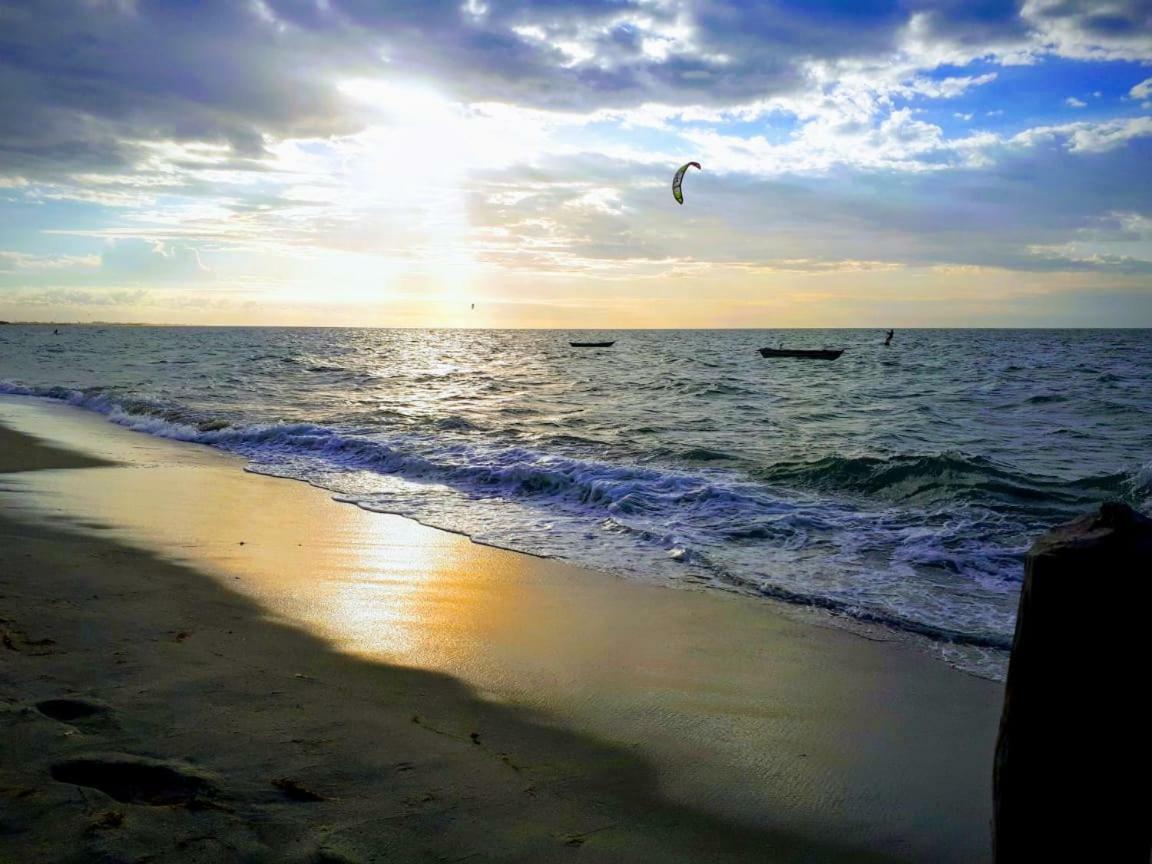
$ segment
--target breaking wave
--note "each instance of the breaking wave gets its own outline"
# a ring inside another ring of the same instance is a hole
[[[938,501],[956,501],[1045,502],[1051,504],[1081,505],[1104,497],[1129,495],[1148,484],[1133,483],[1137,475],[1114,474],[1087,477],[1071,481],[1058,478],[1030,475],[981,457],[970,457],[955,452],[934,455],[878,457],[847,457],[833,456],[807,462],[781,463],[757,472],[757,478],[767,483],[797,485],[816,490],[846,492],[864,496],[878,496],[890,501],[922,503]]]

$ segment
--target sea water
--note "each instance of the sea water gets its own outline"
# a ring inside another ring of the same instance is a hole
[[[1011,638],[1024,551],[1038,534],[1111,498],[1152,505],[1152,330],[900,330],[887,348],[881,330],[549,331],[126,327],[13,325],[0,327],[0,391],[65,400],[137,431],[205,444],[245,456],[252,471],[305,480],[365,509],[397,513],[501,547],[565,559],[628,578],[771,597],[845,623],[914,634],[966,668],[997,676]],[[837,361],[762,359],[756,348],[778,346],[847,349]],[[616,340],[610,349],[571,349],[569,340]]]

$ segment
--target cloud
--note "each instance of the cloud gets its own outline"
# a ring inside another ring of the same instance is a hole
[[[11,251],[0,251],[0,271],[12,271],[35,272],[69,270],[80,268],[94,268],[99,266],[100,260],[98,256],[33,255]]]
[[[122,290],[95,290],[55,288],[37,292],[23,292],[13,298],[15,302],[24,305],[45,307],[94,306],[119,306],[136,304],[147,298],[147,293],[144,289]]]
[[[1026,0],[1019,15],[1032,29],[1034,39],[1045,51],[1064,57],[1087,60],[1148,60],[1152,55],[1152,5],[1144,0]]]
[[[908,27],[908,47],[921,56],[935,58],[938,62],[963,63],[981,57],[992,57],[1006,63],[1031,63],[1052,56],[1081,60],[1148,60],[1152,55],[1152,12],[1146,0],[989,0],[977,3],[966,0],[943,0],[936,2],[918,4]]]
[[[132,237],[110,239],[101,254],[80,256],[54,255],[33,255],[10,251],[0,251],[0,286],[23,287],[47,286],[53,289],[75,286],[125,286],[135,284],[148,285],[201,283],[212,280],[216,274],[200,260],[198,251],[190,246]]]
[[[356,126],[343,114],[331,78],[340,71],[378,66],[370,45],[347,28],[340,34],[339,45],[323,30],[278,26],[260,14],[261,5],[214,0],[199,4],[159,3],[34,2],[6,5],[0,30],[0,88],[6,108],[0,116],[0,159],[7,172],[36,177],[61,171],[128,170],[146,155],[139,150],[144,141],[223,143],[238,155],[260,155],[266,137],[338,133]]]
[[[954,98],[993,75],[915,78],[915,70],[985,58],[1008,63],[1050,55],[1084,58],[1152,59],[1152,25],[1145,0],[989,2],[872,0],[851,4],[782,0],[753,4],[711,0],[596,0],[584,3],[434,0],[382,3],[365,0],[288,0],[106,3],[32,0],[6,8],[0,35],[0,89],[7,109],[0,118],[0,161],[7,175],[46,178],[71,172],[127,172],[156,157],[149,144],[224,146],[212,159],[251,166],[267,157],[269,144],[277,140],[351,134],[365,127],[363,112],[340,92],[339,82],[356,77],[429,82],[462,102],[494,102],[583,113],[653,104],[680,107],[733,108],[778,97],[807,98],[816,86],[853,71],[871,77],[892,95]]]
[[[1113,273],[1132,274],[1152,274],[1152,260],[1137,257],[1107,254],[1096,252],[1085,252],[1078,244],[1069,243],[1046,246],[1041,245],[1029,247],[1029,251],[1048,261],[1055,260],[1067,263],[1057,268],[1063,270],[1106,270]]]
[[[3,217],[0,262],[0,286],[73,292],[160,286],[165,297],[212,283],[211,297],[238,288],[231,266],[252,281],[272,272],[285,281],[356,271],[365,280],[435,282],[435,270],[590,275],[610,280],[696,277],[714,265],[742,272],[832,274],[931,267],[1118,273],[1139,270],[1143,248],[1100,220],[1112,212],[1143,220],[1152,208],[1152,190],[1139,167],[1149,159],[1152,117],[1140,117],[1112,80],[1089,118],[1068,90],[1091,92],[1100,61],[1152,59],[1145,0],[866,0],[861,3],[710,0],[465,0],[326,0],[30,2],[4,10],[0,35],[0,202],[46,215],[34,224],[69,235],[53,256],[52,236]],[[706,170],[691,177],[686,208],[669,208],[668,167],[697,157]],[[1054,85],[1032,102],[1021,97],[1052,71]],[[1135,101],[1152,97],[1150,78],[1127,91]],[[1075,67],[1089,83],[1069,86],[1062,72]]]
[[[1043,140],[1063,140],[1070,151],[1086,153],[1097,153],[1121,147],[1134,139],[1152,136],[1152,116],[1097,122],[1081,122],[1033,128],[1019,133],[1011,140],[1015,143],[1031,146]]]
[[[1021,16],[1019,4],[1013,0],[986,0],[977,4],[964,0],[943,0],[943,2],[920,2],[913,5],[911,18],[908,24],[910,35],[919,44],[934,42],[984,53],[1002,46],[1015,44],[1028,39],[1030,27]]]
[[[113,241],[109,247],[101,256],[100,269],[107,279],[119,279],[152,283],[166,281],[196,281],[212,278],[212,271],[201,262],[198,251],[190,246],[173,245],[139,239],[122,239]]]

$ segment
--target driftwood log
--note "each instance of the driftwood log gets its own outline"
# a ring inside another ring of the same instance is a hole
[[[1097,512],[1055,529],[1034,543],[1027,559],[993,771],[993,844],[996,864],[1035,862],[1107,862],[1111,864],[1148,864],[1152,853],[1152,521],[1121,503],[1108,503]]]

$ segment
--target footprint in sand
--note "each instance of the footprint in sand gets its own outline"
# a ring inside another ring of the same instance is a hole
[[[50,772],[53,779],[65,783],[98,789],[119,802],[157,806],[211,806],[211,798],[216,792],[214,784],[204,775],[188,766],[126,754],[97,754],[59,762],[51,766]]]
[[[76,726],[89,726],[106,725],[111,722],[111,712],[108,706],[98,702],[81,698],[66,697],[44,700],[35,704],[36,710],[50,719]]]

